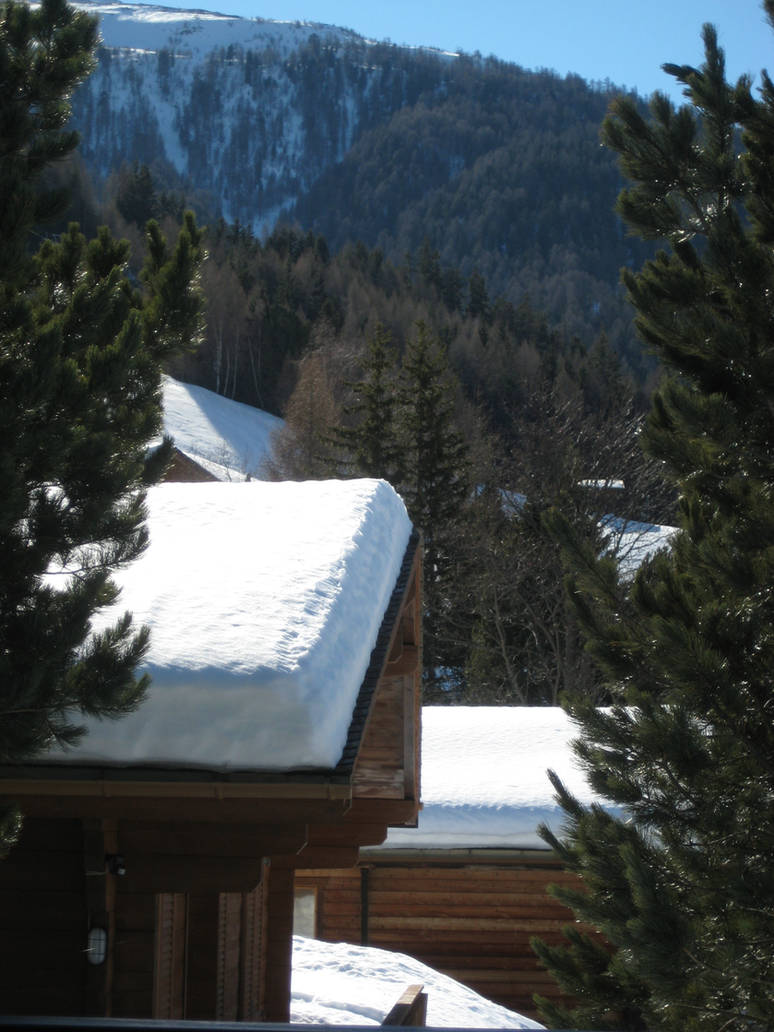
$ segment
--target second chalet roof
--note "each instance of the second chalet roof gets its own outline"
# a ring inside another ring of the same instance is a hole
[[[580,732],[566,712],[556,707],[425,707],[422,712],[422,807],[417,828],[391,829],[383,849],[548,849],[536,830],[544,822],[556,833],[561,833],[564,816],[546,772],[551,768],[582,804],[603,803],[588,783],[571,745]]]
[[[118,604],[95,621],[97,631],[128,609],[137,623],[151,626],[151,644],[144,667],[153,679],[147,696],[137,711],[118,721],[87,719],[88,732],[76,748],[47,755],[46,761],[81,765],[154,765],[229,771],[333,770],[342,756],[357,698],[407,551],[412,529],[403,502],[384,481],[359,480],[297,483],[231,483],[163,484],[148,493],[150,544],[142,558],[116,576],[122,590]]]

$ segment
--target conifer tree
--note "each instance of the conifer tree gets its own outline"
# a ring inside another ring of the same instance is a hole
[[[189,214],[173,249],[153,222],[148,227],[148,254],[138,290],[126,276],[128,245],[103,230],[89,242],[73,224],[58,242],[45,241],[35,254],[29,249],[33,228],[63,200],[40,189],[39,176],[49,163],[72,150],[77,139],[64,129],[69,113],[68,95],[91,67],[97,23],[58,0],[44,0],[37,9],[10,0],[0,10],[0,430],[2,435],[0,511],[0,763],[18,762],[32,757],[55,742],[71,743],[80,735],[79,713],[116,717],[136,707],[146,683],[133,672],[146,647],[147,632],[133,628],[128,614],[99,635],[90,633],[90,616],[118,597],[110,572],[138,556],[147,542],[143,488],[159,476],[169,451],[168,445],[147,457],[148,442],[161,433],[160,361],[177,349],[197,344],[203,303],[194,283],[202,253],[201,233]]]
[[[583,807],[553,778],[566,818],[563,837],[543,832],[569,868],[583,875],[583,891],[556,890],[580,921],[599,929],[614,953],[574,925],[567,948],[536,944],[539,955],[580,1005],[572,1013],[542,1001],[544,1017],[555,1026],[705,1032],[760,1032],[771,1029],[774,1004],[774,444],[772,413],[774,384],[774,85],[764,73],[760,99],[753,96],[748,78],[728,86],[715,29],[704,27],[705,61],[701,68],[665,66],[684,86],[689,103],[676,111],[665,96],[655,94],[647,121],[630,100],[616,101],[604,127],[604,139],[617,150],[631,185],[620,197],[620,211],[638,234],[670,245],[638,273],[624,272],[640,331],[670,373],[656,397],[645,435],[647,449],[668,468],[680,493],[680,530],[671,548],[642,570],[624,597],[612,566],[565,538],[575,560],[570,585],[595,655],[620,702],[607,712],[577,703],[572,710],[582,732],[576,749],[605,807]],[[765,0],[767,15],[774,25],[774,0]]]
[[[344,407],[344,414],[351,420],[351,425],[339,427],[335,432],[336,441],[348,452],[353,469],[358,475],[382,478],[395,485],[400,484],[402,477],[401,451],[396,436],[396,388],[397,368],[389,333],[380,323],[369,341],[364,362],[363,379],[349,384],[354,399]]]
[[[398,437],[403,455],[401,491],[414,524],[422,530],[424,536],[425,604],[424,658],[426,698],[432,699],[445,675],[442,671],[457,665],[455,634],[450,633],[450,619],[454,612],[455,569],[458,553],[459,516],[469,496],[467,448],[457,427],[453,381],[441,343],[433,337],[423,323],[418,323],[415,336],[409,341],[403,358],[398,393]]]
[[[424,668],[426,697],[447,698],[449,668],[460,669],[467,641],[462,646],[451,619],[454,609],[455,573],[460,561],[460,513],[469,499],[468,450],[457,425],[455,380],[449,369],[444,347],[420,321],[412,338],[408,340],[399,368],[393,354],[389,334],[379,325],[367,347],[362,380],[350,384],[353,399],[344,409],[350,425],[331,427],[330,436],[345,456],[345,466],[352,474],[386,478],[402,496],[413,523],[424,534]]]

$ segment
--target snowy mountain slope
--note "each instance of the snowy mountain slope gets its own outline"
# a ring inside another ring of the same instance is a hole
[[[383,67],[371,58],[378,46],[349,30],[308,22],[269,21],[141,5],[80,0],[74,5],[99,17],[102,40],[98,67],[74,100],[74,121],[82,136],[81,150],[90,167],[103,177],[126,161],[172,167],[182,179],[211,194],[226,219],[249,225],[256,231],[271,224],[282,207],[291,205],[322,171],[342,159],[361,129],[383,113],[403,104],[404,96],[382,97]],[[338,60],[346,51],[349,61]]]
[[[220,216],[260,235],[272,231],[280,217],[324,237],[332,253],[354,240],[379,249],[397,265],[429,240],[443,262],[469,278],[475,268],[485,277],[491,297],[500,293],[516,306],[524,294],[566,332],[590,344],[604,324],[612,348],[626,351],[635,370],[642,359],[618,280],[618,268],[651,255],[652,247],[624,236],[612,207],[622,180],[613,153],[599,146],[598,132],[613,90],[487,58],[367,40],[348,30],[320,24],[259,20],[125,3],[76,0],[76,4],[100,17],[103,40],[98,67],[73,98],[73,122],[81,137],[80,152],[97,187],[124,166],[148,165],[158,194],[181,195],[209,225]]]
[[[273,46],[280,55],[286,57],[314,33],[340,42],[361,38],[351,31],[317,23],[256,18],[250,19],[200,10],[183,10],[160,6],[92,0],[77,0],[74,6],[99,16],[103,45],[109,48],[160,49],[165,46],[199,58],[214,50],[232,45],[261,49]]]

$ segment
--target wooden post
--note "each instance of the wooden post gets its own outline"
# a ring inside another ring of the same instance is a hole
[[[117,834],[115,821],[95,819],[83,820],[84,864],[86,911],[86,920],[84,929],[85,987],[85,1014],[91,1016],[110,1016],[112,1012],[112,989],[115,941],[115,876],[108,868],[107,857],[117,852]],[[104,960],[95,964],[95,955],[88,948],[89,932],[101,930],[106,937]]]
[[[401,1026],[422,1027],[426,1024],[427,1001],[427,994],[423,992],[423,984],[414,984],[408,986],[399,999],[389,1012],[382,1022],[382,1026]]]
[[[289,1007],[291,983],[294,870],[290,867],[279,867],[272,858],[267,905],[267,948],[265,974],[265,1022],[289,1023]]]

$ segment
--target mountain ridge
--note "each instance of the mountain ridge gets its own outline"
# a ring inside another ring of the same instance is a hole
[[[626,237],[612,207],[622,182],[614,157],[599,146],[598,128],[615,90],[590,87],[581,77],[529,71],[498,59],[369,41],[350,30],[315,23],[285,22],[94,0],[79,0],[78,7],[101,16],[103,41],[96,70],[74,99],[74,125],[82,134],[81,152],[91,173],[102,181],[123,165],[147,164],[157,181],[197,199],[207,221],[219,216],[262,236],[283,220],[324,235],[334,251],[353,241],[379,248],[397,266],[427,243],[443,265],[457,268],[464,278],[481,271],[493,297],[500,294],[515,305],[527,296],[562,332],[588,345],[602,331],[633,368],[642,360],[617,276],[621,265],[638,263],[653,250]]]

